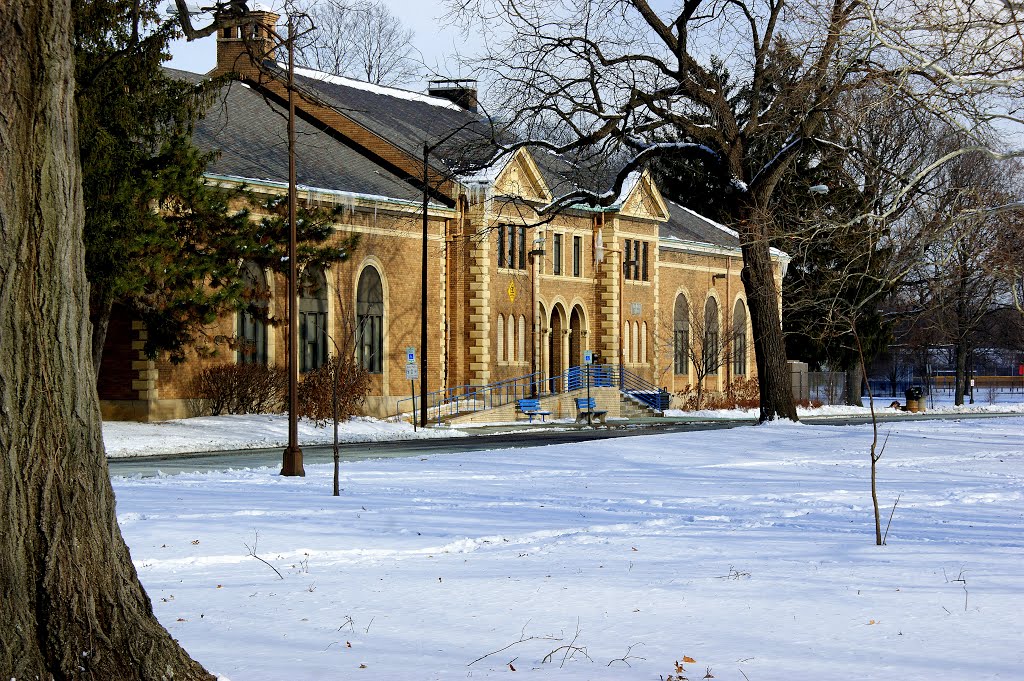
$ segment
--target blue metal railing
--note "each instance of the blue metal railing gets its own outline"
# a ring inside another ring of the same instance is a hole
[[[662,412],[669,408],[670,393],[636,374],[623,368],[619,375],[619,388],[622,393],[633,398],[656,411]]]
[[[440,423],[443,418],[486,410],[512,403],[519,399],[586,390],[588,381],[591,388],[616,387],[624,394],[657,411],[663,411],[668,408],[670,393],[636,374],[617,365],[575,366],[558,375],[545,377],[539,372],[482,386],[465,385],[431,392],[427,394],[428,417]],[[399,400],[397,404],[398,416],[411,413],[419,414],[420,400],[419,395]]]
[[[443,417],[449,417],[490,409],[508,404],[518,399],[534,396],[533,387],[540,383],[540,372],[481,386],[465,385],[433,391],[427,394],[427,405],[428,417],[440,423]],[[421,406],[420,397],[417,395],[397,401],[397,412],[399,416],[408,413],[418,414]]]

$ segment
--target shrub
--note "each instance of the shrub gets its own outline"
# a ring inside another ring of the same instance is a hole
[[[332,420],[334,416],[333,397],[333,385],[336,370],[338,378],[338,420],[346,420],[358,411],[370,389],[370,374],[351,357],[340,358],[332,357],[321,367],[305,375],[298,388],[298,414],[314,421],[321,426]]]
[[[215,416],[223,414],[273,413],[281,411],[287,384],[287,374],[282,368],[257,364],[228,364],[206,368],[194,376],[189,386],[190,402],[195,412],[197,400],[202,402],[204,412]]]
[[[699,396],[695,386],[688,384],[675,394],[682,400],[680,408],[685,411],[695,411],[701,409],[714,409],[755,408],[759,406],[759,389],[757,380],[752,378],[738,377],[728,384],[724,392],[710,392],[706,390]]]

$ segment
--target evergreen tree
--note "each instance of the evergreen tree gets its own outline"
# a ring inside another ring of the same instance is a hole
[[[182,361],[189,346],[208,350],[203,328],[225,312],[251,305],[240,271],[244,258],[280,271],[288,231],[276,198],[261,208],[269,217],[254,221],[247,207],[252,203],[245,191],[232,193],[205,185],[203,174],[210,157],[191,144],[192,130],[224,82],[210,79],[198,85],[171,77],[162,67],[168,43],[179,31],[173,22],[158,24],[157,1],[81,0],[75,5],[75,51],[81,158],[85,207],[85,235],[94,367],[98,377],[106,333],[115,303],[144,324],[147,334],[144,351],[150,358],[165,350],[173,362]],[[331,211],[306,211],[300,216],[299,237],[304,243],[301,260],[323,264],[343,259],[355,244],[350,240],[329,245]]]

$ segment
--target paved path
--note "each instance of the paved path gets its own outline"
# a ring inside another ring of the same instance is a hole
[[[642,435],[723,429],[752,426],[750,419],[700,419],[692,417],[651,418],[611,422],[608,427],[581,427],[570,424],[535,424],[531,426],[492,426],[470,429],[471,436],[463,437],[365,443],[343,443],[339,445],[340,460],[344,462],[379,458],[424,456],[430,454],[530,447]],[[161,472],[166,474],[234,468],[279,467],[283,448],[275,448],[234,451],[224,451],[152,457],[114,458],[107,460],[111,474],[126,476],[136,475],[151,476]],[[881,414],[878,419],[883,422],[942,419],[999,418],[1018,414]],[[308,464],[333,462],[333,449],[331,445],[303,445],[304,462]],[[809,424],[843,426],[870,423],[870,417],[830,417],[807,417],[802,421]]]

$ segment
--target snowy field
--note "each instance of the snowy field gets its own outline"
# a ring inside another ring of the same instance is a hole
[[[151,423],[108,421],[102,425],[107,456],[111,458],[274,447],[284,447],[288,441],[288,421],[285,415],[274,414],[270,415],[241,415],[193,418]],[[465,433],[444,429],[415,429],[409,423],[398,423],[363,417],[353,417],[339,426],[339,440],[346,442],[373,442],[438,437],[459,437]],[[299,442],[304,445],[333,443],[333,423],[321,428],[308,420],[299,420]]]
[[[158,617],[199,662],[231,681],[354,679],[415,681],[520,677],[566,680],[655,680],[677,674],[675,662],[685,660],[685,678],[754,681],[1022,679],[1024,670],[1024,417],[902,422],[881,427],[891,436],[879,469],[884,523],[899,496],[886,547],[874,546],[868,483],[869,426],[833,427],[786,423],[721,431],[644,436],[573,445],[363,461],[344,465],[341,498],[331,497],[331,466],[306,465],[306,478],[283,478],[266,469],[114,480],[121,526]]]

